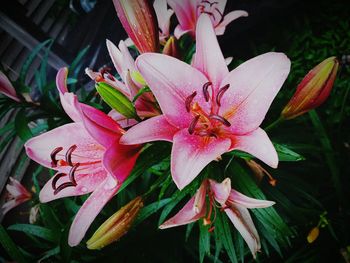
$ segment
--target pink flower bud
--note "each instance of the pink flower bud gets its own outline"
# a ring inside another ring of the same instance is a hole
[[[10,98],[18,102],[20,102],[20,100],[16,93],[16,92],[13,86],[7,77],[4,73],[0,71],[0,93],[1,93]]]
[[[113,0],[114,5],[118,16],[124,28],[131,39],[137,48],[141,53],[150,52],[159,52],[159,39],[158,24],[156,14],[153,7],[150,3],[150,1],[144,0]]]
[[[296,117],[304,113],[321,105],[328,97],[330,93],[334,83],[336,76],[339,64],[338,60],[334,57],[330,57],[323,61],[310,71],[304,78],[298,86],[296,92],[288,103],[283,110],[281,114],[283,118],[287,119],[291,119]]]

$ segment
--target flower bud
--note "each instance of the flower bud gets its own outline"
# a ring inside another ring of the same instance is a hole
[[[334,57],[330,57],[325,60],[319,64],[308,73],[301,82],[298,86],[296,92],[288,103],[282,111],[281,116],[285,119],[291,119],[296,117],[304,113],[321,105],[328,97],[330,93],[334,83],[336,76],[339,64],[338,60]]]
[[[158,24],[156,14],[153,7],[150,3],[150,1],[144,0],[113,0],[114,5],[118,16],[124,28],[131,39],[139,51],[140,53],[151,52],[159,52],[159,39]]]
[[[16,101],[16,102],[20,102],[20,100],[16,93],[15,89],[7,77],[4,73],[0,71],[0,93],[4,94],[6,96]]]
[[[134,106],[130,100],[121,92],[113,87],[104,82],[97,82],[96,84],[96,88],[98,92],[104,101],[112,108],[127,118],[132,119],[137,117],[136,111]]]
[[[176,39],[173,36],[169,38],[165,45],[163,50],[163,54],[165,54],[176,58],[180,58],[180,56],[178,44]]]
[[[318,238],[319,234],[319,228],[317,227],[313,227],[315,228],[312,228],[307,237],[307,239],[308,243],[312,243]]]
[[[143,202],[142,197],[138,196],[127,204],[114,214],[101,225],[93,235],[87,242],[88,249],[100,249],[120,239],[123,235],[127,233],[140,210],[143,206]]]

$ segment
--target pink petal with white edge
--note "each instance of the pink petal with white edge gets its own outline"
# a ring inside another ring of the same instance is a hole
[[[106,178],[107,174],[105,170],[101,170],[100,172],[88,174],[76,174],[75,179],[78,184],[74,187],[68,187],[62,190],[55,195],[52,186],[52,182],[56,175],[47,182],[41,190],[39,196],[40,202],[44,203],[61,198],[65,197],[76,196],[87,194],[94,191]],[[61,178],[57,181],[56,187],[66,182],[70,181],[67,175]]]
[[[12,209],[26,201],[27,200],[20,200],[12,199],[8,201],[7,201],[2,205],[1,209],[2,215],[4,215],[8,213],[8,211],[12,210]]]
[[[248,153],[254,156],[264,162],[268,165],[274,168],[277,168],[278,162],[278,156],[276,151],[271,141],[268,137],[265,131],[260,128],[244,135],[232,137],[232,145],[231,150],[235,149],[243,151]]]
[[[196,51],[193,63],[193,66],[206,75],[209,80],[213,83],[215,90],[217,90],[220,88],[221,80],[229,73],[228,69],[226,65],[225,59],[222,53],[214,31],[212,23],[208,15],[203,13],[199,18],[197,25],[196,34]]]
[[[163,113],[170,123],[176,127],[181,128],[188,127],[193,118],[193,116],[187,112],[185,102],[187,97],[197,91],[197,96],[193,99],[193,103],[197,101],[204,109],[209,111],[209,103],[205,102],[202,92],[202,86],[208,81],[202,73],[189,65],[175,58],[163,54],[147,53],[138,57],[136,64],[138,69],[148,84],[160,105]]]
[[[167,8],[167,1],[165,0],[155,0],[153,4],[154,9],[156,13],[157,18],[160,30],[161,30],[161,35],[165,37],[169,36],[170,19],[174,12],[173,10]]]
[[[233,189],[232,188],[229,198],[231,203],[232,202],[241,205],[247,208],[264,208],[269,207],[275,204],[276,203],[272,201],[255,199],[247,196]]]
[[[260,251],[260,241],[259,236],[253,222],[248,210],[244,207],[240,205],[236,204],[232,204],[230,208],[225,209],[226,214],[239,232],[240,233],[247,244],[254,258],[256,257],[256,252]]]
[[[227,25],[233,21],[241,17],[247,17],[248,15],[247,11],[237,10],[235,11],[229,12],[229,13],[225,15],[223,21],[215,27],[215,31],[216,35],[223,35],[225,31]]]
[[[56,85],[59,92],[61,104],[63,108],[70,118],[75,122],[80,122],[81,120],[81,115],[78,106],[78,101],[76,95],[73,94],[68,92],[66,81],[67,81],[68,69],[66,68],[61,68],[58,72],[56,78]]]
[[[118,123],[114,121],[111,117],[100,111],[90,106],[84,104],[80,104],[82,112],[82,116],[85,127],[93,138],[101,144],[107,148],[109,148],[116,141],[120,139],[120,137],[124,131],[123,130]]]
[[[76,215],[70,229],[69,233],[68,242],[70,246],[75,246],[79,244],[85,235],[90,225],[106,204],[116,193],[120,187],[112,177],[108,176],[107,177],[104,182],[102,182],[84,203]]]
[[[56,155],[56,160],[65,160],[65,154],[70,147],[74,145],[78,146],[72,155],[72,163],[79,163],[90,162],[94,161],[98,162],[101,158],[104,151],[104,148],[91,137],[84,127],[82,123],[71,123],[59,127],[35,137],[25,143],[25,147],[27,154],[31,159],[44,166],[50,168],[57,170],[61,170],[61,166],[54,168],[51,167],[51,158],[50,156],[53,150],[58,147],[63,147],[63,150]],[[67,169],[62,171],[67,172]],[[66,168],[70,170],[70,167]]]
[[[112,176],[117,180],[118,184],[122,184],[129,175],[132,170],[139,155],[142,147],[138,145],[129,146],[118,144],[120,143],[116,143],[106,150],[103,159],[103,164],[105,168],[109,173]]]
[[[225,139],[207,138],[195,135],[190,135],[187,129],[183,129],[174,135],[171,157],[171,169],[172,177],[177,187],[181,190],[191,182],[202,170],[205,166],[227,151],[230,147],[231,142],[230,139],[224,138]]]
[[[235,134],[243,134],[255,130],[262,122],[273,100],[287,77],[290,70],[290,60],[282,53],[278,53],[270,52],[256,57],[247,61],[229,73],[222,82],[221,87],[229,83],[230,87],[225,93],[222,98],[221,103],[220,114],[227,119],[233,124],[229,129]]]
[[[198,220],[206,215],[206,208],[205,204],[206,198],[206,188],[207,184],[204,182],[201,186],[197,191],[196,195],[192,197],[182,209],[174,216],[159,226],[160,229],[164,229],[178,226],[188,224],[194,222]]]
[[[175,133],[180,131],[168,122],[164,115],[160,115],[149,119],[142,122],[129,129],[120,139],[120,143],[125,144],[139,144],[153,141],[157,141],[159,140],[172,142]]]
[[[211,190],[213,191],[215,200],[223,206],[224,206],[226,202],[230,195],[231,191],[231,182],[230,178],[227,178],[220,183],[210,179],[209,181]]]

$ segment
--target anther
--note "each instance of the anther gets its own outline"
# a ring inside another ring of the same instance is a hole
[[[208,89],[210,85],[211,87],[212,83],[213,82],[208,82],[204,84],[203,87],[203,91],[204,97],[207,103],[209,101],[209,97],[210,98]]]
[[[52,151],[50,155],[51,159],[51,165],[52,167],[56,167],[57,165],[58,160],[56,159],[56,155],[61,151],[63,150],[63,147],[58,147],[56,148]]]
[[[66,176],[68,174],[64,173],[59,173],[57,174],[56,174],[52,181],[52,186],[53,190],[56,190],[57,189],[56,185],[58,180],[62,177]]]
[[[221,106],[221,99],[224,94],[228,89],[230,86],[230,84],[226,84],[224,87],[220,88],[217,94],[216,98],[216,102],[218,106]]]
[[[229,127],[231,126],[231,124],[228,120],[221,116],[213,114],[214,115],[210,115],[209,118],[216,120],[220,122],[226,126]]]
[[[67,182],[62,184],[58,187],[56,187],[58,188],[54,190],[54,195],[55,195],[64,189],[68,187],[77,186],[71,182]]]
[[[69,178],[72,183],[76,185],[77,184],[75,178],[75,172],[80,165],[80,163],[76,163],[71,169],[69,173]]]
[[[195,90],[191,95],[186,98],[185,103],[186,108],[187,112],[190,112],[191,104],[194,98],[197,94],[197,93]]]
[[[72,161],[71,156],[74,150],[76,150],[77,146],[76,145],[72,145],[67,151],[65,156],[66,160],[66,161],[70,166],[74,166],[73,165]]]
[[[190,124],[189,128],[188,129],[189,134],[190,134],[192,135],[197,124],[199,120],[200,116],[201,115],[196,115],[193,119],[191,123]]]

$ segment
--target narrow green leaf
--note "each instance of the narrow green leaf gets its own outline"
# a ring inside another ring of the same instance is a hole
[[[81,61],[87,53],[89,50],[90,46],[88,46],[86,47],[80,51],[73,61],[72,62],[70,66],[69,67],[69,72],[73,72],[75,75],[78,66]]]
[[[53,42],[52,38],[43,42],[34,48],[26,59],[22,66],[21,71],[20,69],[19,79],[22,85],[23,84],[24,86],[26,76],[31,65],[38,54],[46,45]]]
[[[163,207],[171,201],[171,198],[167,198],[159,201],[157,201],[143,208],[142,208],[137,217],[135,220],[134,225],[137,225],[143,221]]]
[[[98,82],[100,83],[96,83],[96,88],[98,92],[104,101],[112,108],[127,118],[132,119],[137,117],[136,111],[134,106],[132,103],[123,93],[104,82]]]
[[[209,228],[208,226],[204,226],[202,220],[200,220],[199,222],[198,220],[200,232],[199,241],[199,250],[200,262],[203,262],[204,260],[205,255],[209,255],[210,253],[210,234],[208,230]]]
[[[59,254],[60,252],[60,247],[56,247],[52,249],[45,252],[41,258],[37,261],[39,263],[45,261],[45,260],[50,258],[51,257]]]
[[[15,224],[8,227],[8,230],[11,230],[23,232],[27,234],[35,236],[51,242],[55,242],[57,240],[54,234],[50,229],[35,225],[27,224]]]
[[[237,258],[232,239],[232,237],[229,224],[227,221],[227,216],[222,213],[217,213],[217,215],[215,223],[215,232],[216,230],[218,235],[222,240],[222,242],[225,249],[231,261],[231,262],[236,263],[238,262]]]
[[[25,142],[32,137],[34,136],[28,126],[28,122],[29,122],[25,114],[25,112],[22,108],[17,114],[15,118],[15,128],[17,135],[21,138],[23,142]]]
[[[193,222],[188,224],[187,224],[185,237],[186,243],[190,235],[195,224],[195,222]]]
[[[280,161],[301,161],[306,159],[301,155],[291,150],[285,145],[274,143],[274,146],[278,154],[279,160]]]
[[[16,262],[21,263],[25,263],[26,261],[23,255],[16,244],[14,242],[8,234],[2,225],[0,225],[0,242],[3,247],[9,256]]]

